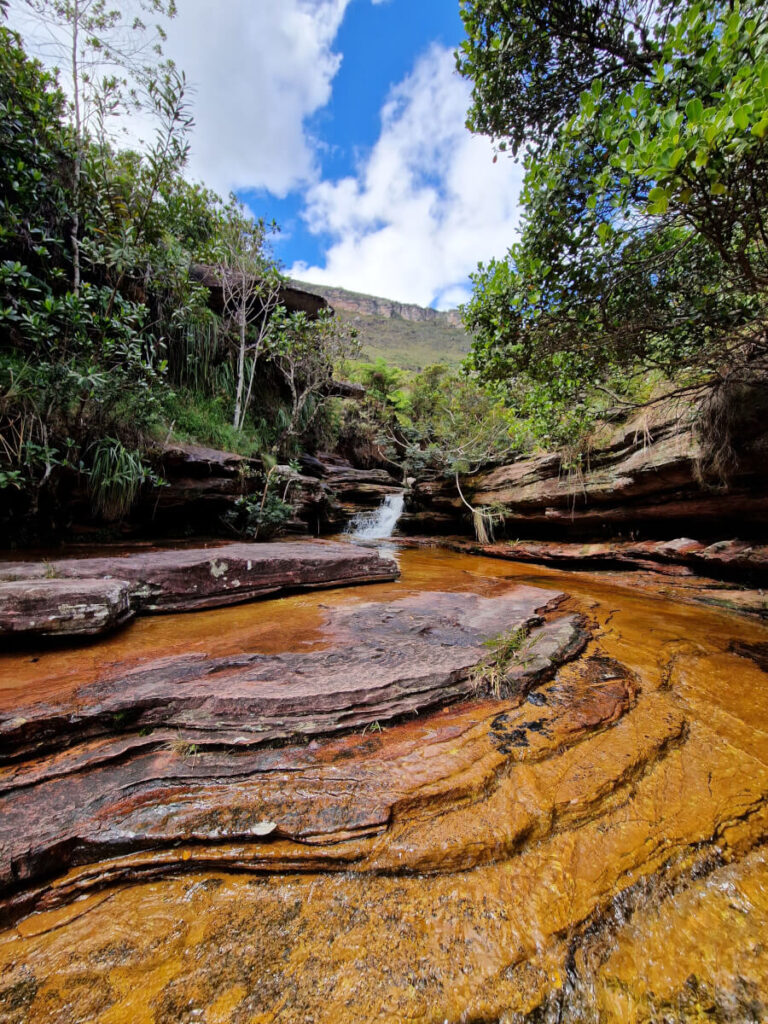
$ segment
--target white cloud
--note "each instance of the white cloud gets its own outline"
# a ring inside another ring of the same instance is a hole
[[[448,308],[467,298],[466,279],[478,261],[505,254],[517,225],[521,169],[505,158],[494,164],[488,140],[470,135],[463,124],[469,102],[469,85],[455,74],[452,51],[434,45],[417,63],[412,73],[392,91],[381,113],[382,124],[380,137],[355,177],[317,183],[309,189],[306,216],[311,232],[332,236],[324,267],[299,264],[290,269],[293,276],[319,284],[332,284],[412,302]]]
[[[521,171],[506,158],[494,164],[488,140],[470,135],[464,126],[470,85],[455,74],[452,51],[434,45],[417,62],[411,74],[393,88],[381,112],[380,136],[352,176],[335,181],[321,181],[318,154],[323,143],[308,134],[306,120],[328,103],[342,55],[334,52],[334,42],[350,0],[226,0],[212,7],[209,0],[183,0],[178,18],[170,23],[166,52],[184,69],[192,86],[195,123],[188,174],[225,194],[231,190],[265,189],[280,197],[295,189],[306,197],[305,217],[311,231],[331,241],[321,266],[294,265],[289,272],[302,279],[450,309],[468,297],[467,277],[479,261],[504,254],[515,232]],[[12,0],[13,18],[27,27],[25,0]],[[147,133],[147,122],[133,122],[130,137]]]
[[[211,5],[210,0],[183,0],[178,18],[171,23],[167,49],[195,87],[194,104],[195,127],[189,173],[222,191],[241,188],[265,188],[279,196],[317,176],[314,144],[305,131],[304,120],[327,104],[341,57],[333,52],[332,45],[350,0],[228,0]]]
[[[223,193],[240,188],[264,188],[280,196],[318,176],[314,142],[305,131],[305,120],[328,103],[341,56],[333,52],[333,43],[350,0],[222,0],[212,5],[209,0],[182,0],[177,18],[167,24],[168,38],[164,51],[183,69],[192,88],[192,104],[195,123],[188,174]],[[12,0],[12,25],[20,27],[32,49],[52,64],[61,53],[61,34],[30,18],[24,0]],[[133,118],[128,138],[135,138],[151,129],[149,124]]]

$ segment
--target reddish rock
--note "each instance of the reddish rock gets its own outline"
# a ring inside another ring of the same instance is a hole
[[[649,570],[666,576],[685,577],[698,573],[714,579],[742,581],[757,586],[768,582],[768,546],[735,540],[722,541],[710,545],[686,538],[669,541],[647,541],[639,542],[621,541],[585,543],[526,540],[503,541],[487,544],[456,538],[442,538],[440,543],[458,550],[466,550],[519,562],[541,564],[571,570],[603,570],[624,569]],[[431,543],[426,539],[418,538],[411,541],[399,539],[401,545]]]
[[[200,478],[221,477],[226,478],[241,477],[251,470],[261,468],[258,460],[248,458],[238,454],[189,443],[173,442],[165,445],[162,451],[162,467],[168,475],[191,478]]]
[[[558,453],[525,459],[474,474],[462,480],[463,494],[473,506],[503,509],[505,534],[512,537],[534,533],[563,540],[604,536],[606,532],[629,531],[664,533],[762,528],[768,514],[768,478],[765,473],[765,457],[760,437],[742,457],[739,469],[727,487],[704,486],[697,468],[703,450],[688,418],[670,414],[649,425],[639,419],[619,429],[609,441],[591,452],[585,464],[576,469],[569,468]],[[442,524],[444,533],[472,527],[454,482],[448,478],[417,482],[401,528],[411,533],[428,532]]]
[[[131,603],[131,587],[127,582],[117,579],[70,579],[46,578],[42,579],[0,582],[0,635],[27,634],[64,636],[69,635],[93,635],[105,633],[128,621],[134,613]]]
[[[341,504],[337,521],[342,524],[358,512],[378,507],[386,496],[403,493],[403,484],[382,468],[362,469],[351,465],[345,458],[329,453],[322,452],[315,456],[303,456],[301,462],[305,474],[314,478],[330,491],[334,499]]]
[[[291,312],[301,311],[306,313],[311,317],[316,317],[320,311],[331,308],[323,296],[308,290],[294,282],[290,282],[283,285],[280,290],[279,301],[284,308]],[[208,264],[193,264],[190,268],[190,278],[195,282],[207,288],[210,294],[209,305],[219,313],[223,310],[224,301],[220,270],[217,266]]]
[[[87,859],[175,846],[179,840],[261,842],[268,836],[328,842],[341,832],[346,838],[385,827],[396,792],[383,796],[380,782],[342,801],[312,799],[320,781],[309,776],[302,784],[303,798],[284,805],[284,785],[269,782],[278,763],[297,768],[312,756],[261,750],[267,745],[381,725],[482,693],[471,670],[488,655],[487,638],[518,627],[531,630],[525,650],[509,672],[503,689],[518,707],[531,687],[551,677],[558,665],[581,652],[588,638],[578,617],[570,614],[543,623],[538,611],[553,608],[564,595],[522,585],[494,599],[466,593],[425,593],[386,604],[373,603],[330,611],[331,648],[307,652],[208,659],[204,657],[169,659],[79,689],[60,701],[30,701],[0,719],[0,759],[14,761],[3,771],[0,802],[0,888],[13,889]],[[492,742],[503,754],[516,745],[531,719],[530,736],[522,746],[561,743],[569,730],[584,731],[615,720],[634,693],[618,672],[584,675],[588,691],[570,724],[554,724],[579,705],[574,696],[531,704],[529,713],[495,721]]]
[[[164,447],[156,462],[164,485],[146,490],[130,518],[133,526],[146,534],[176,536],[190,530],[197,535],[216,536],[225,532],[224,519],[240,499],[247,496],[260,502],[263,489],[263,468],[260,460],[188,443],[172,442]],[[318,534],[336,526],[338,517],[334,515],[335,496],[325,482],[295,473],[289,466],[280,466],[273,477],[295,510],[295,518],[285,527],[289,532]]]
[[[322,540],[272,543],[234,543],[205,548],[159,550],[119,556],[58,560],[49,563],[11,562],[0,563],[0,580],[29,581],[42,579],[50,572],[64,580],[104,578],[129,582],[132,603],[138,612],[187,611],[239,603],[282,591],[392,580],[398,576],[397,562],[374,551]]]
[[[329,625],[336,640],[331,649],[273,656],[247,654],[213,659],[197,655],[159,660],[132,672],[83,686],[55,701],[29,701],[0,716],[0,762],[15,758],[25,751],[41,753],[87,738],[129,728],[136,730],[163,728],[191,730],[202,741],[248,746],[287,741],[290,737],[319,735],[385,721],[472,696],[479,691],[469,672],[488,653],[483,641],[506,630],[533,626],[538,620],[537,609],[553,604],[552,593],[531,587],[517,587],[507,596],[492,599],[463,594],[425,594],[384,605],[375,603],[330,611]],[[530,636],[530,656],[511,666],[504,692],[517,692],[551,672],[556,663],[580,650],[586,635],[573,615],[543,625]]]

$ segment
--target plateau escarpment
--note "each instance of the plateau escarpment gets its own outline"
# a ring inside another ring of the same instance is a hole
[[[456,366],[463,360],[469,351],[471,340],[464,328],[459,310],[443,311],[354,292],[335,287],[299,284],[300,288],[314,291],[327,300],[341,320],[355,328],[361,347],[360,358],[370,361],[381,359],[394,366],[408,370],[417,370],[433,364]]]

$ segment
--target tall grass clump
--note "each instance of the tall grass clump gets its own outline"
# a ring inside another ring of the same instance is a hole
[[[157,476],[143,461],[139,452],[128,449],[117,439],[108,437],[96,442],[91,449],[91,463],[88,480],[88,490],[94,512],[108,522],[113,522],[125,516],[132,509],[145,482],[159,483]]]

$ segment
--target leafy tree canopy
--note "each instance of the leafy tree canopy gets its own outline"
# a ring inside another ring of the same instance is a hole
[[[505,259],[478,268],[474,295],[465,313],[477,340],[471,360],[485,378],[508,384],[522,374],[543,386],[553,400],[572,403],[589,385],[618,370],[657,368],[671,376],[687,370],[694,383],[738,370],[761,371],[768,356],[765,291],[768,284],[768,13],[762,3],[591,2],[545,5],[488,0],[469,0],[462,7],[468,38],[459,56],[459,68],[474,80],[474,102],[468,123],[516,151],[527,140],[524,215],[520,238]]]

